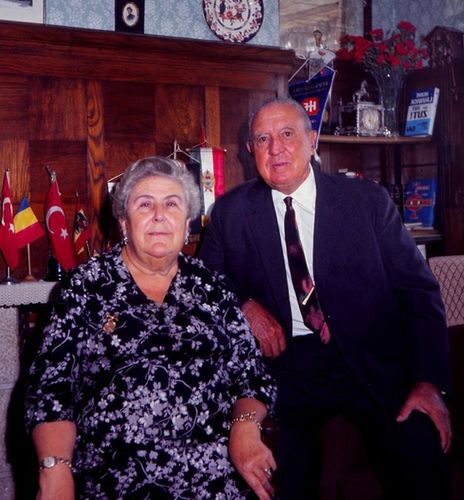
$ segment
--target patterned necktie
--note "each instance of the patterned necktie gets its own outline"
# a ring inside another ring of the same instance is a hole
[[[330,339],[330,333],[321,310],[314,285],[308,270],[303,250],[300,239],[291,197],[285,197],[284,201],[286,205],[286,211],[284,221],[285,237],[289,267],[297,299],[305,325],[314,332],[319,334],[323,343],[327,343]]]

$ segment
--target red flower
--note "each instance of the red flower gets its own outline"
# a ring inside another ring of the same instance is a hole
[[[369,34],[374,41],[377,40],[382,40],[384,37],[384,33],[382,29],[373,29],[375,30],[371,30]]]
[[[402,31],[409,33],[413,33],[413,35],[416,31],[416,29],[414,25],[407,21],[402,21],[398,23],[397,28],[401,31]]]
[[[345,60],[351,60],[362,64],[376,77],[393,73],[399,73],[403,74],[408,71],[422,67],[424,60],[428,59],[428,50],[422,46],[416,47],[414,41],[416,29],[414,25],[407,21],[401,21],[397,26],[399,31],[392,33],[386,38],[382,29],[375,29],[370,32],[370,40],[360,36],[345,35],[340,41],[341,47],[337,53],[337,58]]]

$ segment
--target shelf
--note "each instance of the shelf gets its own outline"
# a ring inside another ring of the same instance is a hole
[[[409,232],[414,239],[417,244],[423,244],[430,243],[434,241],[439,241],[442,239],[442,235],[436,230],[411,230]]]
[[[393,145],[414,144],[431,142],[433,136],[419,137],[410,137],[400,136],[396,137],[374,136],[354,136],[322,134],[319,137],[319,143],[346,144],[358,144],[387,145]]]

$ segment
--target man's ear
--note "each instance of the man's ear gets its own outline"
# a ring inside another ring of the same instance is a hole
[[[251,156],[253,156],[253,152],[250,141],[248,141],[247,140],[246,145],[247,150]]]
[[[314,130],[312,130],[308,132],[309,141],[310,141],[311,152],[311,156],[313,156],[315,152],[316,148],[317,136],[317,132]]]

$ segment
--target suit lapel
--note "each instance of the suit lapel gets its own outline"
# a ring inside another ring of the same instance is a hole
[[[317,192],[315,217],[313,265],[316,284],[327,280],[330,272],[331,262],[333,258],[339,258],[339,253],[337,247],[342,227],[346,222],[344,215],[345,209],[343,205],[343,199],[339,196],[338,189],[334,189],[334,179],[330,175],[318,172],[313,170],[315,174]]]

